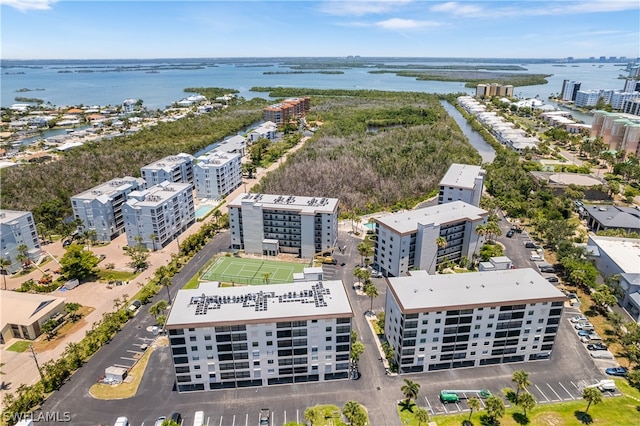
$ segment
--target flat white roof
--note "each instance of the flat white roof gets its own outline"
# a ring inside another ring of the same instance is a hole
[[[325,281],[303,282],[288,284],[272,284],[257,286],[242,286],[213,288],[209,285],[202,288],[186,290],[179,290],[171,309],[165,327],[169,330],[197,326],[201,327],[234,324],[263,323],[318,318],[353,317],[353,312],[342,281]]]
[[[88,190],[74,196],[71,198],[90,200],[101,198],[105,201],[113,196],[117,196],[122,192],[132,187],[135,182],[139,186],[143,186],[147,183],[141,178],[135,178],[127,175],[126,177],[113,179],[96,186]]]
[[[405,312],[410,311],[417,312],[488,306],[566,300],[566,296],[532,268],[521,269],[438,275],[430,275],[425,271],[412,271],[410,276],[402,277],[388,278],[389,288],[392,293]]]
[[[182,153],[176,155],[168,156],[164,158],[151,163],[141,168],[143,170],[163,170],[170,171],[174,169],[177,165],[190,162],[193,162],[194,157],[188,154]]]
[[[399,233],[406,233],[416,231],[419,224],[435,224],[439,225],[462,221],[462,220],[475,221],[480,221],[489,213],[485,210],[474,206],[461,201],[455,201],[453,202],[427,207],[394,214],[375,219],[376,222]]]
[[[442,186],[471,189],[475,188],[475,179],[485,174],[485,171],[480,166],[454,163],[450,167],[445,175],[440,182],[441,187]]]
[[[169,181],[165,181],[142,191],[132,191],[128,196],[126,204],[134,207],[155,207],[161,205],[166,202],[177,194],[191,189],[191,184],[187,183],[170,183]]]
[[[640,273],[640,240],[636,239],[609,237],[605,237],[590,235],[589,240],[597,245],[600,252],[605,252],[607,256],[613,260],[624,273]]]
[[[231,207],[241,208],[243,204],[260,205],[263,209],[280,210],[289,210],[298,211],[302,214],[329,213],[336,211],[339,199],[322,197],[290,196],[285,195],[259,194],[245,193],[238,196],[227,205]]]
[[[23,217],[31,216],[31,212],[27,211],[22,211],[8,210],[0,209],[0,224],[8,224],[14,221],[18,220]]]

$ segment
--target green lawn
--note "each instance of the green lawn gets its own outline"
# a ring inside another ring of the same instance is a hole
[[[405,400],[401,400],[397,405],[397,411],[402,424],[410,426],[426,426],[429,422],[419,422],[415,416],[415,412],[418,407],[412,399],[410,402],[411,411],[406,409]],[[459,426],[461,422],[457,422],[457,426]]]
[[[29,347],[31,343],[32,342],[20,340],[16,342],[5,350],[17,352],[22,352],[26,351]]]
[[[610,426],[640,425],[640,391],[629,386],[625,379],[615,379],[617,388],[625,395],[618,397],[607,397],[598,405],[592,405],[585,416],[584,410],[587,406],[587,401],[581,400],[551,404],[544,404],[538,405],[528,413],[529,425],[564,425],[568,426],[589,424],[594,425]],[[469,416],[469,412],[461,414],[431,417],[431,420],[436,422],[438,426],[460,426]],[[500,426],[514,426],[522,424],[522,408],[507,408],[505,416],[500,419]],[[475,425],[482,425],[481,418],[485,411],[481,411],[473,414],[471,422]]]
[[[96,275],[98,280],[103,281],[130,281],[136,277],[139,273],[128,272],[124,271],[110,270],[106,270],[100,269]]]

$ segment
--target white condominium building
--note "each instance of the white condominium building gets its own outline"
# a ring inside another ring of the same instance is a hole
[[[471,259],[482,243],[482,239],[476,232],[477,226],[485,224],[489,213],[481,208],[459,201],[453,201],[444,204],[398,213],[375,219],[376,227],[376,236],[374,262],[378,269],[387,276],[401,276],[413,269],[422,269],[434,274],[439,265],[447,261],[457,261],[463,256]],[[446,244],[437,245],[439,236],[445,240]]]
[[[192,185],[188,183],[173,183],[167,181],[143,191],[135,191],[130,193],[127,201],[122,207],[127,238],[127,244],[132,247],[142,244],[148,249],[155,250],[164,247],[170,242],[175,239],[191,225],[195,222],[195,215]]]
[[[25,255],[32,261],[35,262],[39,259],[41,252],[39,240],[32,213],[27,211],[0,210],[0,233],[1,237],[0,252],[0,258],[11,262],[5,269],[9,273],[13,273],[21,269],[22,265],[19,259],[20,255],[19,247],[23,245],[27,248]]]
[[[316,253],[336,247],[338,234],[338,199],[245,193],[240,195],[228,204],[232,249],[243,249],[248,253],[255,253],[273,256],[280,252],[295,254],[303,258],[313,258]]]
[[[532,269],[509,270],[460,274],[429,275],[424,271],[412,271],[410,276],[389,279],[385,311],[385,335],[394,352],[400,373],[428,371],[545,359],[551,356],[566,296]]]
[[[216,150],[197,158],[194,168],[194,172],[196,195],[199,198],[219,199],[232,192],[242,184],[242,174],[241,155],[236,153],[227,153]]]
[[[165,181],[177,183],[192,183],[194,178],[193,173],[193,169],[194,157],[185,153],[181,153],[176,155],[166,157],[160,160],[156,161],[141,168],[141,173],[142,177],[146,182],[148,187],[159,184]]]
[[[179,290],[164,328],[168,330],[178,391],[185,392],[256,386],[325,381],[348,378],[353,311],[341,281],[317,281],[299,283],[241,287],[219,287],[215,284],[201,284],[197,290]]]
[[[95,230],[97,240],[108,242],[124,232],[124,220],[122,214],[122,206],[127,199],[127,195],[133,191],[146,189],[146,183],[143,178],[125,177],[111,180],[86,191],[71,197],[72,207],[75,219],[81,219],[84,230]]]
[[[450,167],[445,175],[440,182],[438,204],[448,203],[454,201],[461,201],[479,207],[483,188],[484,177],[487,172],[479,166],[453,163]]]

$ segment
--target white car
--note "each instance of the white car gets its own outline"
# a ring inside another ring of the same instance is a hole
[[[530,256],[530,260],[533,261],[542,261],[544,260],[543,257],[538,254],[533,254]]]
[[[614,359],[614,355],[611,352],[607,351],[592,351],[594,352],[590,352],[591,357],[597,359]]]
[[[570,320],[573,323],[587,322],[588,320],[587,318],[581,315],[576,315],[578,316],[571,317]]]

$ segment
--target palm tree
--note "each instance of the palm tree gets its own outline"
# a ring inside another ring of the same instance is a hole
[[[361,257],[361,261],[360,265],[365,267],[364,263],[364,259],[365,257],[369,257],[371,255],[372,249],[370,245],[365,242],[362,242],[358,244],[357,249]]]
[[[354,276],[359,279],[358,280],[358,284],[359,284],[363,281],[360,280],[366,281],[370,278],[370,274],[369,270],[362,268],[356,268],[354,271]]]
[[[215,224],[218,225],[219,218],[223,215],[222,214],[219,209],[215,209],[213,212],[213,216],[215,220]]]
[[[17,246],[17,250],[18,254],[16,256],[16,260],[20,262],[22,265],[24,267],[30,263],[30,261],[28,255],[28,246],[25,244],[21,244]]]
[[[366,295],[370,297],[370,312],[374,313],[373,312],[373,299],[379,295],[379,293],[377,288],[371,281],[367,279],[365,281],[363,290]]]
[[[158,282],[161,286],[165,287],[168,295],[168,302],[170,305],[171,301],[171,296],[169,288],[172,284],[172,282],[171,278],[167,275],[163,275],[159,278]]]
[[[7,258],[4,257],[0,258],[0,272],[3,276],[3,287],[5,291],[7,288],[6,276],[8,273],[7,267],[11,266],[11,261]]]
[[[414,415],[417,421],[418,419],[418,426],[420,426],[422,422],[427,422],[429,419],[429,415],[426,409],[421,407],[418,407],[414,414]]]
[[[534,408],[536,404],[536,401],[532,394],[528,393],[523,393],[522,395],[518,397],[517,401],[518,405],[522,407],[524,412],[524,413],[525,418],[527,414],[527,410],[530,410]]]
[[[310,422],[312,426],[320,420],[321,413],[319,411],[316,407],[308,407],[304,412],[304,419]]]
[[[516,384],[517,388],[516,393],[516,398],[518,398],[520,390],[525,390],[531,385],[531,381],[529,379],[529,374],[523,370],[518,370],[513,373],[512,377],[512,381]]]
[[[354,401],[348,401],[343,407],[342,412],[344,416],[348,419],[352,419],[360,410],[360,405],[358,402]]]
[[[153,233],[149,235],[149,237],[152,243],[153,249],[154,251],[158,250],[156,248],[156,243],[158,239],[158,238],[157,234]]]
[[[588,387],[583,390],[582,398],[588,401],[588,405],[585,411],[585,415],[589,409],[591,404],[596,405],[602,401],[602,393],[597,388],[593,387]]]
[[[442,249],[446,248],[448,243],[447,242],[446,238],[442,236],[439,236],[436,240],[436,244],[438,247],[438,248]]]
[[[474,411],[479,411],[482,407],[481,401],[477,397],[473,397],[468,400],[468,405],[470,409],[470,414],[468,419],[469,423],[471,421],[471,417]]]
[[[412,399],[416,399],[420,388],[420,384],[414,382],[408,379],[404,379],[405,384],[401,387],[401,391],[406,399],[407,405]]]

